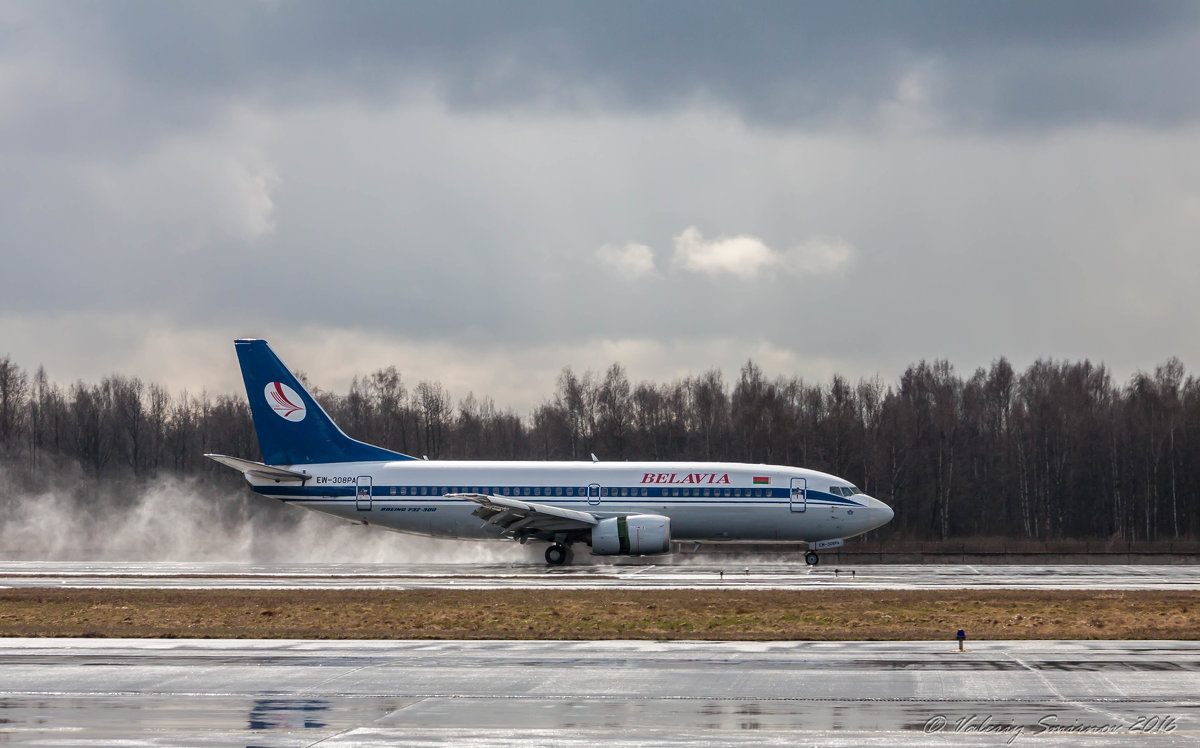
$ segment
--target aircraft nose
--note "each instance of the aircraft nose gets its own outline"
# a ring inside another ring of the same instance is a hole
[[[877,523],[876,527],[885,525],[892,520],[894,516],[894,512],[892,508],[883,502],[874,498],[870,499],[871,514]]]

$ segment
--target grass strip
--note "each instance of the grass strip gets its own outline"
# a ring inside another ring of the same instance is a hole
[[[59,637],[394,639],[435,639],[864,640],[950,640],[961,627],[971,639],[1200,639],[1200,591],[1080,591],[964,590],[954,591],[508,590],[196,590],[112,590],[16,589],[0,591],[0,637]]]

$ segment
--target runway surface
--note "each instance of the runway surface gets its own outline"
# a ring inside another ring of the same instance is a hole
[[[22,588],[317,589],[704,589],[871,589],[894,590],[948,589],[1200,590],[1200,565],[1001,565],[861,565],[842,568],[764,563],[716,563],[671,565],[625,564],[549,567],[539,564],[473,565],[323,564],[177,563],[8,562],[0,562],[0,588]]]
[[[447,745],[604,744],[844,745],[1019,744],[1056,731],[1053,744],[1097,745],[1151,733],[1159,744],[1194,744],[1200,737],[1200,642],[971,642],[961,654],[955,642],[801,642],[797,643],[629,642],[360,642],[187,640],[90,640],[0,639],[0,740],[30,745],[259,745],[268,746]]]

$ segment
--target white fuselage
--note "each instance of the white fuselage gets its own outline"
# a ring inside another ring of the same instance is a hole
[[[353,462],[296,465],[289,468],[311,476],[302,486],[246,475],[255,492],[311,509],[403,532],[464,539],[497,539],[504,530],[473,515],[479,504],[451,494],[484,494],[516,498],[534,503],[585,511],[601,518],[633,514],[654,514],[669,517],[672,541],[707,541],[809,542],[850,537],[886,524],[894,516],[890,507],[861,493],[852,493],[848,482],[823,472],[782,466],[733,463],[413,461]]]

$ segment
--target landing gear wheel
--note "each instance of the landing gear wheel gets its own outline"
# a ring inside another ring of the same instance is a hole
[[[810,566],[816,566],[819,562],[819,558],[817,553],[810,550],[805,555],[805,562]]]
[[[570,550],[567,546],[560,544],[553,544],[546,549],[545,554],[545,559],[548,565],[559,566],[566,564],[569,560],[571,555]]]

